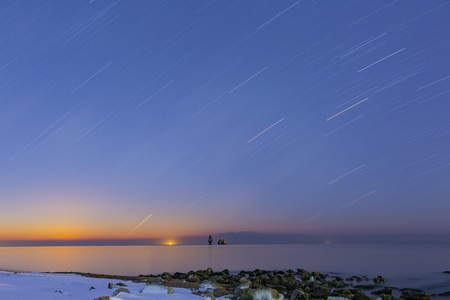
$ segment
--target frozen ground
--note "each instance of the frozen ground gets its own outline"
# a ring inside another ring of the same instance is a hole
[[[163,289],[155,288],[146,288],[145,283],[136,283],[129,281],[120,281],[113,279],[104,279],[84,277],[79,275],[71,274],[37,273],[22,273],[6,272],[0,271],[0,299],[19,300],[39,300],[44,299],[48,300],[71,299],[87,299],[91,300],[101,296],[110,296],[110,299],[148,299],[156,300],[177,299],[194,299],[198,300],[202,297],[193,294],[189,289],[175,288],[173,294],[164,293]],[[122,292],[112,298],[113,292],[122,287],[128,289],[130,294]],[[110,282],[117,286],[111,289],[107,287]],[[116,285],[120,282],[127,286]]]

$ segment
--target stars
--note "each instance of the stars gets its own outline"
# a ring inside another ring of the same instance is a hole
[[[296,231],[319,224],[324,228],[346,228],[340,216],[354,216],[352,206],[367,210],[371,199],[393,199],[392,194],[405,195],[418,202],[419,188],[437,192],[433,201],[444,203],[445,179],[434,180],[448,172],[449,130],[449,68],[448,52],[449,4],[426,1],[404,6],[398,1],[354,5],[331,1],[247,2],[200,1],[195,3],[169,0],[160,2],[147,1],[71,2],[66,5],[29,6],[26,10],[20,2],[0,10],[0,23],[5,27],[0,67],[0,126],[2,170],[0,174],[0,199],[16,199],[19,191],[45,182],[48,186],[73,183],[82,190],[108,194],[105,215],[110,215],[119,204],[141,207],[151,204],[153,214],[130,213],[127,220],[138,220],[133,229],[123,221],[116,221],[129,238],[148,229],[144,225],[151,220],[159,228],[166,228],[164,221],[177,219],[173,231],[196,232],[202,229],[203,216],[208,216],[208,222],[218,220],[217,230],[269,229],[272,220],[283,220],[287,230]],[[414,213],[405,196],[396,198],[395,207]],[[441,212],[433,207],[426,215],[430,220]],[[393,176],[396,182],[395,191],[389,181]],[[370,212],[375,221],[381,212]],[[363,230],[376,226],[368,221]],[[292,212],[302,211],[301,219]]]
[[[363,71],[389,58],[405,50],[405,48],[403,48],[399,50],[378,60],[359,70],[358,69],[358,73]]]
[[[283,120],[284,122],[284,118],[281,118],[281,119],[277,121],[259,133],[249,140],[246,142],[249,143],[251,142],[269,130],[273,127],[282,122]]]

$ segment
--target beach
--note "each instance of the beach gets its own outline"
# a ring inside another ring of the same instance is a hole
[[[172,294],[164,293],[164,290],[159,289],[151,290],[150,289],[144,290],[148,283],[142,282],[135,282],[131,280],[120,280],[116,278],[97,278],[85,276],[77,274],[37,273],[26,273],[6,272],[2,271],[0,274],[0,299],[42,300],[43,299],[49,300],[70,299],[150,299],[158,300],[169,299],[200,299],[201,297],[193,294],[189,289],[183,288],[174,288]]]
[[[289,270],[263,270],[243,271],[236,273],[231,273],[227,270],[217,271],[208,268],[204,270],[191,271],[186,273],[165,273],[154,275],[127,276],[85,273],[58,273],[16,272],[0,271],[0,299],[94,299],[98,300],[113,299],[152,299],[156,300],[175,299],[243,299],[263,300],[300,299],[304,300],[313,299],[343,300],[348,299],[358,300],[363,299],[401,299],[410,300],[443,299],[450,297],[450,290],[437,294],[431,294],[424,290],[418,289],[413,286],[407,287],[400,287],[390,286],[388,281],[381,275],[372,278],[362,275],[355,275],[344,278],[335,274],[324,274],[317,272],[309,272],[303,269]]]

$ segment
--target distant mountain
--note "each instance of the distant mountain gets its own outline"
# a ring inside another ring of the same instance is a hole
[[[269,234],[253,232],[226,232],[228,233],[217,234],[215,240],[219,238],[223,238],[227,240],[228,244],[289,244],[312,243],[321,243],[325,242],[320,237],[312,235],[296,234]]]
[[[211,233],[213,240],[213,244],[217,246],[217,241],[221,238],[225,239],[229,245],[246,244],[313,244],[374,243],[378,244],[383,243],[419,243],[424,244],[443,243],[450,244],[450,233],[425,233],[393,234],[365,234],[331,235],[284,234],[262,233],[244,231],[239,232]],[[25,246],[104,246],[127,245],[165,245],[162,239],[157,239],[149,238],[147,239],[100,239],[90,240],[86,239],[74,240],[37,240],[33,241],[27,240],[14,240],[0,241],[0,247]],[[175,240],[176,245],[208,245],[208,235],[203,236],[196,236],[180,237]]]
[[[440,233],[424,233],[392,234],[341,234],[329,235],[295,234],[281,234],[249,232],[244,231],[242,232],[231,232],[212,234],[213,240],[213,244],[217,244],[217,242],[220,238],[224,238],[229,245],[238,244],[323,244],[378,243],[421,243],[425,244],[440,243],[450,243],[450,234]],[[178,241],[183,244],[207,244],[208,236],[187,237]]]

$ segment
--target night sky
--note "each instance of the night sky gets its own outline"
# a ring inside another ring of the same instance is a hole
[[[216,1],[5,1],[0,3],[0,240],[47,239],[106,239],[167,238],[241,231],[276,234],[450,234],[450,6],[450,1],[399,0],[395,1],[262,1],[258,0]]]

